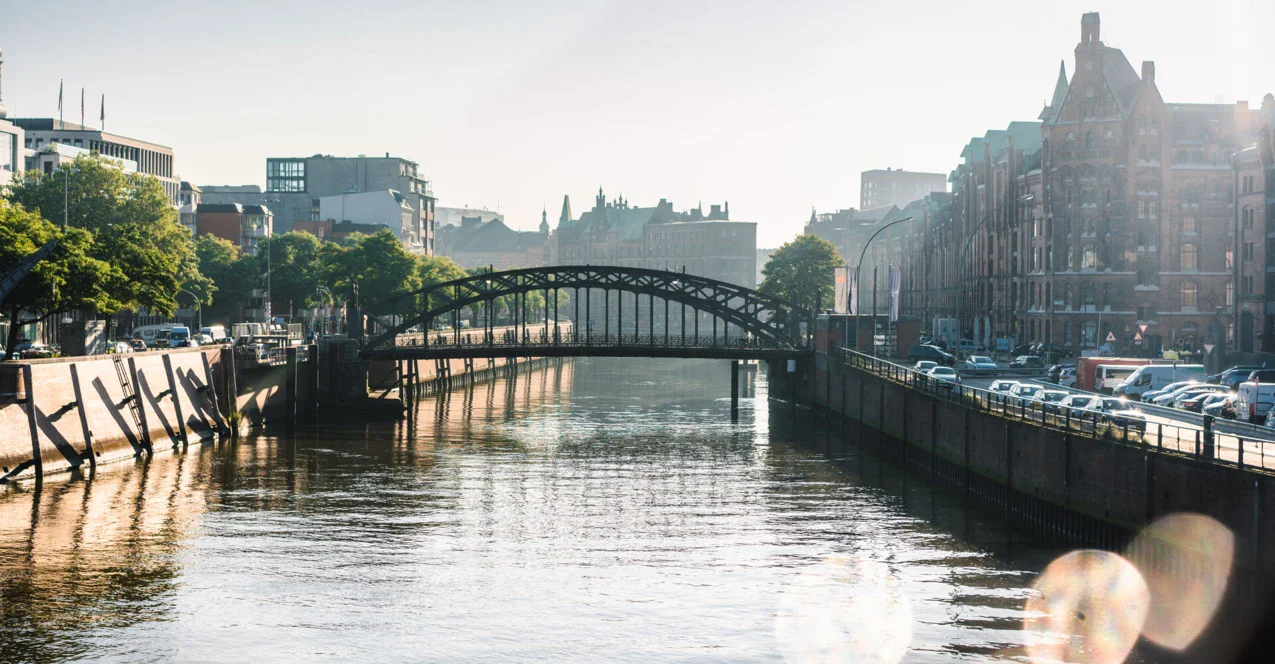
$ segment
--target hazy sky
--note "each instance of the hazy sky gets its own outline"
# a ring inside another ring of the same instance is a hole
[[[1157,83],[1168,101],[1250,100],[1255,106],[1275,85],[1274,3],[1269,0],[1033,2],[986,0],[973,3],[888,1],[665,1],[300,1],[133,2],[63,0],[55,9],[42,1],[0,0],[0,47],[4,53],[4,100],[12,116],[55,116],[59,77],[67,83],[66,120],[79,121],[79,88],[87,87],[89,125],[97,125],[99,95],[106,92],[108,130],[174,147],[179,175],[198,184],[263,184],[266,156],[385,154],[414,158],[433,181],[440,205],[500,207],[514,227],[534,228],[544,201],[555,221],[564,194],[570,194],[576,214],[591,205],[598,186],[642,206],[667,197],[680,208],[730,201],[732,218],[759,222],[759,245],[772,247],[799,233],[812,205],[822,211],[858,206],[859,171],[880,167],[949,172],[968,137],[1038,115],[1064,58],[1070,74],[1083,11],[1101,11],[1103,41],[1124,51],[1136,70],[1143,59],[1157,61]]]

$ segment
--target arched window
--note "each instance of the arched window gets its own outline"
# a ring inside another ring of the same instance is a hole
[[[1198,287],[1195,281],[1184,281],[1181,285],[1181,307],[1196,307],[1198,304]]]
[[[1094,148],[1094,140],[1093,133],[1094,132],[1090,131],[1086,133],[1085,142],[1085,148]]]
[[[1051,283],[1046,283],[1045,288],[1045,303],[1048,307],[1052,305],[1052,287]]]
[[[1147,115],[1139,115],[1138,121],[1139,129],[1145,129],[1147,125]]]
[[[1198,269],[1198,248],[1195,244],[1186,243],[1181,246],[1180,257],[1180,269],[1185,270],[1193,270]]]
[[[1102,298],[1101,305],[1105,307],[1107,306],[1111,306],[1111,288],[1110,284],[1104,284],[1102,291]]]
[[[1158,126],[1158,118],[1154,116],[1150,116],[1150,128],[1152,131],[1156,131]]]

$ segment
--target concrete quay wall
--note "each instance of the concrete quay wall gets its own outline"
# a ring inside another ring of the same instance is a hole
[[[813,403],[819,410],[844,417],[882,435],[883,443],[911,463],[929,464],[937,478],[982,496],[1005,509],[1011,518],[1032,520],[1040,529],[1110,547],[1119,546],[1128,535],[1167,513],[1188,512],[1207,514],[1228,527],[1236,536],[1237,558],[1247,566],[1270,570],[1275,562],[1275,477],[1259,470],[1242,469],[1141,444],[1095,438],[1090,435],[1046,428],[938,397],[863,370],[844,365],[821,353],[808,376],[771,371],[779,394],[796,393],[799,403]]]
[[[225,423],[217,407],[215,386],[220,372],[220,349],[194,348],[81,358],[62,358],[0,364],[0,479],[33,477],[38,469],[47,475],[132,457],[144,451],[210,437]]]

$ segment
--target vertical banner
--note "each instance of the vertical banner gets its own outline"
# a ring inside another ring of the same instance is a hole
[[[858,315],[858,305],[857,301],[858,289],[858,274],[857,269],[850,280],[849,294],[848,298],[849,302],[848,308],[851,315]]]
[[[899,315],[899,298],[901,286],[901,268],[892,266],[888,270],[889,280],[889,318],[890,322],[897,322]]]
[[[848,271],[846,267],[836,267],[834,270],[834,306],[833,311],[837,314],[846,314],[848,310],[848,295],[849,297]]]

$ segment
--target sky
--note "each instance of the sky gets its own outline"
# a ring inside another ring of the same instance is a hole
[[[45,2],[0,0],[0,46],[4,57],[3,98],[11,117],[56,117],[59,78],[66,81],[66,120],[79,122],[78,91],[86,89],[88,124],[96,126],[103,93],[108,131],[171,146],[179,176],[196,184],[263,184],[267,156],[390,154],[418,161],[441,205],[498,208],[514,228],[534,229],[545,206],[553,224],[566,194],[576,215],[591,206],[598,188],[643,207],[667,197],[679,209],[729,201],[733,219],[758,222],[758,246],[774,247],[799,234],[813,207],[823,212],[858,206],[860,171],[888,167],[950,173],[968,139],[1017,120],[1035,120],[1055,83],[1060,59],[1072,71],[1082,12],[1100,11],[1103,42],[1122,49],[1137,71],[1142,60],[1155,60],[1159,89],[1169,102],[1251,101],[1275,90],[1275,40],[1262,38],[1275,22],[1275,3],[1268,0],[1029,2],[1014,0],[945,1],[563,0],[332,1],[228,0],[209,2],[62,0],[54,14]]]

